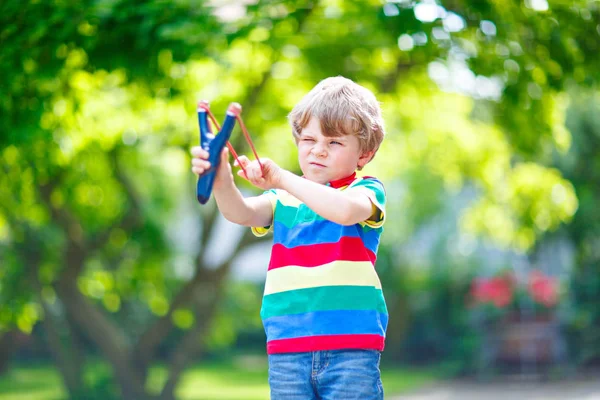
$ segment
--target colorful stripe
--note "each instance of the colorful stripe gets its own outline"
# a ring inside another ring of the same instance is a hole
[[[360,335],[329,335],[302,337],[276,340],[272,340],[267,343],[267,353],[270,354],[280,353],[320,351],[346,349],[371,349],[383,351],[385,338],[380,335]]]
[[[311,221],[324,221],[325,219],[312,211],[309,207],[303,204],[297,207],[293,207],[285,205],[279,202],[276,208],[276,219],[283,223],[287,227],[289,228],[294,226],[296,222]]]
[[[343,237],[338,243],[328,243],[300,246],[292,248],[288,248],[280,244],[275,244],[272,249],[270,264],[268,270],[294,265],[308,267],[315,267],[335,261],[369,261],[375,266],[376,254],[362,246],[361,238]]]
[[[364,286],[323,286],[321,287],[302,289],[282,292],[264,296],[261,311],[261,318],[266,319],[275,316],[280,316],[288,314],[298,314],[317,311],[340,310],[375,310],[381,313],[387,313],[382,290],[374,287]]]
[[[267,338],[267,353],[298,352],[337,349],[370,349],[383,350],[388,316],[380,282],[374,267],[385,215],[385,192],[382,184],[374,179],[357,179],[353,181],[349,176],[350,186],[338,188],[356,196],[367,195],[380,213],[371,221],[366,221],[350,226],[344,226],[324,219],[296,198],[283,190],[273,190],[265,192],[273,207],[273,222],[274,242],[265,287],[261,315]],[[252,231],[258,235],[266,233],[269,229],[257,228]]]
[[[264,295],[293,290],[323,286],[369,286],[381,289],[381,284],[373,266],[370,261],[355,262],[347,261],[338,261],[315,268],[310,268],[295,266],[290,266],[274,269],[267,272]]]
[[[291,207],[296,209],[302,205],[304,204],[298,199],[286,191],[282,190],[276,190],[275,192],[277,196],[277,200],[280,205]]]
[[[361,246],[364,246],[374,253],[376,253],[379,245],[379,240],[381,233],[381,228],[375,229],[366,226],[362,227],[358,224],[350,226],[344,226],[325,220],[313,221],[298,223],[290,229],[276,217],[274,224],[274,244],[280,244],[288,248],[292,248],[297,246],[324,243],[337,243],[341,238],[346,237],[361,238],[362,242]]]
[[[320,335],[361,334],[372,334],[384,336],[388,321],[388,315],[374,310],[332,310],[328,311],[319,311],[300,314],[279,316],[271,317],[263,320],[263,324],[268,338],[272,340]]]

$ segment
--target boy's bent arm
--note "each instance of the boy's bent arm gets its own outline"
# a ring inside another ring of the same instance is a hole
[[[218,188],[214,188],[214,194],[217,205],[220,211],[227,220],[237,224],[252,227],[259,227],[271,225],[273,217],[273,209],[271,203],[267,197],[263,195],[259,196],[244,198],[239,190],[231,180],[231,183]]]
[[[336,223],[343,225],[351,225],[368,220],[372,216],[376,213],[376,208],[369,197],[365,194],[354,190],[340,191],[325,185],[320,184],[298,176],[288,171],[282,171],[283,174],[280,181],[280,187],[303,202],[311,209],[324,218]]]

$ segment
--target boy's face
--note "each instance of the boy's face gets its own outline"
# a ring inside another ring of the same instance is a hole
[[[362,155],[359,149],[359,141],[357,137],[350,135],[344,135],[336,137],[326,137],[322,133],[319,119],[313,117],[301,132],[298,142],[299,158],[300,167],[305,177],[309,180],[323,184],[349,176],[359,167],[363,166],[370,160],[370,155]]]

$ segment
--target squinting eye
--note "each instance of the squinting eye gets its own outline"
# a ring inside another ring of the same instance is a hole
[[[302,141],[310,142],[314,142],[314,139],[310,138],[305,138],[301,140],[304,140]]]
[[[341,143],[336,141],[331,141],[330,144],[341,145]]]

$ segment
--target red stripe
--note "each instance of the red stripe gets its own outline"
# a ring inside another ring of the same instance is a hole
[[[376,256],[372,251],[365,247],[360,237],[343,237],[336,243],[329,243],[298,246],[292,248],[288,248],[280,244],[275,244],[272,249],[271,260],[269,266],[269,270],[281,267],[292,265],[307,267],[315,267],[335,261],[369,261],[375,266]]]
[[[383,351],[385,338],[379,335],[367,334],[362,335],[338,335],[314,336],[286,339],[272,340],[267,343],[267,353],[269,354],[318,351],[350,349],[370,349]]]

